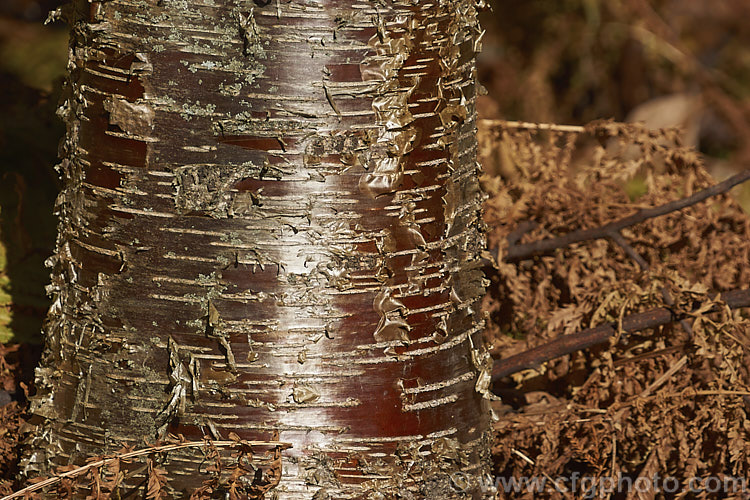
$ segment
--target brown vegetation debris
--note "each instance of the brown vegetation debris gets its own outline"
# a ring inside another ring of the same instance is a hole
[[[498,477],[570,477],[573,473],[596,479],[648,476],[676,477],[684,488],[690,479],[722,475],[746,478],[750,470],[747,413],[750,406],[747,350],[750,345],[750,320],[746,312],[729,310],[721,301],[719,293],[747,287],[750,282],[750,220],[735,201],[725,194],[621,230],[623,238],[647,264],[645,270],[616,243],[603,239],[582,242],[513,264],[502,260],[510,245],[559,236],[574,230],[599,227],[632,214],[638,209],[661,205],[715,184],[694,151],[681,147],[676,131],[653,132],[632,125],[598,122],[583,128],[539,129],[498,124],[480,130],[487,193],[486,216],[490,248],[498,247],[498,256],[485,306],[490,318],[487,334],[496,358],[502,359],[547,341],[602,323],[619,321],[626,315],[659,307],[671,307],[676,313],[689,311],[690,333],[677,323],[633,335],[605,346],[556,359],[534,370],[517,373],[494,388],[503,396],[496,425],[495,472]],[[550,481],[544,498],[567,498]],[[529,493],[508,498],[540,498]],[[675,302],[667,305],[665,294]]]

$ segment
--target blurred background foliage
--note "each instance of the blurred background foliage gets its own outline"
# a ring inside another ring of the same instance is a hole
[[[52,252],[56,231],[56,222],[52,212],[58,185],[53,167],[57,161],[57,146],[65,128],[56,116],[55,111],[67,60],[67,29],[61,25],[42,26],[48,11],[60,3],[55,1],[1,0],[0,5],[0,122],[0,341],[41,342],[41,324],[49,304],[44,289],[49,280],[48,271],[42,263]]]
[[[642,121],[653,127],[681,126],[685,131],[683,140],[706,155],[707,168],[719,180],[750,164],[750,4],[746,0],[494,0],[492,12],[484,13],[484,50],[480,57],[480,79],[488,92],[478,107],[483,118],[578,124],[601,118]],[[42,263],[51,252],[55,237],[54,200],[58,187],[55,171],[57,144],[65,129],[54,114],[67,58],[67,28],[59,23],[42,26],[48,12],[63,2],[59,0],[0,0],[0,226],[0,341],[40,341],[41,323],[48,304],[44,291],[49,276]],[[750,205],[750,187],[735,191],[747,210]]]
[[[480,80],[489,91],[478,111],[483,117],[536,122],[583,124],[593,120],[611,118],[620,121],[643,121],[651,128],[678,127],[684,129],[683,143],[704,153],[707,168],[719,181],[750,165],[750,56],[750,3],[745,0],[553,0],[493,0],[493,11],[484,17],[484,49],[480,57]],[[747,211],[750,206],[750,186],[734,190]]]

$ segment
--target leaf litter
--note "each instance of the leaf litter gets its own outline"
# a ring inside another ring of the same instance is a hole
[[[503,379],[494,389],[504,398],[494,406],[499,419],[495,424],[494,471],[497,478],[589,478],[589,485],[611,485],[612,478],[644,479],[657,486],[630,498],[672,498],[697,485],[712,485],[724,479],[723,498],[747,498],[735,479],[750,476],[750,426],[746,418],[750,405],[749,367],[750,323],[747,312],[722,307],[721,293],[750,285],[750,220],[735,200],[725,194],[624,229],[621,235],[649,266],[644,270],[614,242],[603,238],[574,244],[545,255],[514,263],[503,261],[509,246],[563,235],[573,230],[599,227],[647,208],[688,196],[715,183],[695,151],[681,146],[678,130],[649,131],[638,126],[604,121],[581,127],[535,127],[486,120],[480,128],[480,156],[485,172],[483,184],[488,196],[485,207],[489,246],[498,250],[484,307],[489,319],[486,336],[496,360],[505,358],[550,340],[636,312],[667,306],[664,295],[674,299],[673,311],[689,311],[690,333],[676,322],[551,361]],[[585,491],[578,485],[547,482],[542,492],[499,493],[499,498],[579,498],[583,493],[626,498],[627,491]],[[667,488],[660,489],[658,479],[671,478]],[[519,225],[527,229],[517,242]],[[706,490],[694,497],[708,498]]]

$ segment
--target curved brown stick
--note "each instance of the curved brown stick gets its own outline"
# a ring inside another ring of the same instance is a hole
[[[573,334],[562,336],[552,341],[504,359],[495,360],[492,375],[493,383],[508,375],[526,369],[532,368],[552,359],[597,345],[607,343],[610,337],[617,332],[617,323],[613,322],[578,332]],[[624,334],[631,334],[648,328],[652,328],[673,322],[687,316],[687,314],[677,314],[668,308],[658,308],[649,311],[629,315],[623,318],[622,329]],[[721,299],[732,309],[750,307],[750,289],[732,291],[721,294]],[[700,303],[695,303],[693,310],[699,309]]]
[[[602,226],[590,229],[576,230],[559,237],[540,240],[529,243],[517,245],[510,244],[503,259],[507,262],[518,262],[536,256],[546,254],[558,248],[562,248],[571,244],[594,239],[607,238],[613,233],[651,218],[658,217],[680,209],[688,207],[713,196],[726,192],[734,186],[750,180],[750,170],[745,170],[723,181],[696,193],[691,196],[670,202],[660,206],[641,210],[632,215]]]

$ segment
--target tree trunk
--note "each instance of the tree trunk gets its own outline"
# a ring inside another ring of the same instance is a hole
[[[203,449],[171,452],[164,463],[170,497],[186,498],[206,481],[214,495],[240,485],[249,499],[271,491],[275,498],[485,498],[490,445],[487,394],[491,363],[481,344],[479,299],[484,287],[478,256],[483,246],[475,137],[476,54],[481,36],[474,0],[352,2],[341,0],[116,0],[90,3],[80,0],[71,8],[72,29],[67,97],[62,106],[68,129],[60,168],[66,185],[58,200],[60,226],[51,287],[54,301],[47,320],[47,352],[37,375],[34,434],[25,465],[27,474],[48,473],[54,466],[83,463],[87,457],[177,434],[191,440],[232,438],[287,442],[293,447],[259,449],[242,475],[208,473]],[[134,494],[146,472],[127,477],[122,494]]]

